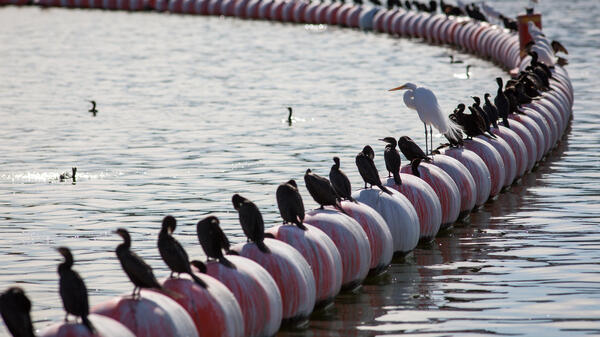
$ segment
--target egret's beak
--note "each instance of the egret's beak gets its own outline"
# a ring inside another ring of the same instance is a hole
[[[394,91],[401,90],[405,88],[405,85],[404,85],[391,89],[387,90],[389,91]]]

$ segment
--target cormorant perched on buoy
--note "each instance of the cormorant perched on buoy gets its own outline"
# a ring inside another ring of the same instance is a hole
[[[381,1],[379,0],[369,0],[373,5],[377,6],[381,6]]]
[[[219,225],[219,219],[214,216],[209,216],[197,222],[197,234],[199,242],[203,249],[207,257],[207,261],[211,259],[215,259],[220,263],[227,267],[235,269],[235,267],[223,254],[223,250],[229,253],[230,245],[229,241]],[[202,268],[206,269],[206,267],[197,260],[193,265],[202,270]]]
[[[56,249],[64,258],[64,262],[58,265],[59,283],[59,293],[63,303],[63,306],[66,312],[65,317],[65,322],[68,322],[68,314],[81,317],[83,325],[89,330],[91,334],[95,334],[95,328],[88,318],[89,312],[88,293],[84,282],[78,273],[71,269],[74,263],[74,260],[70,250],[65,247],[60,247]]]
[[[310,194],[316,202],[320,205],[320,209],[323,209],[324,206],[330,205],[334,207],[343,213],[347,214],[343,209],[340,204],[338,200],[338,196],[334,188],[328,179],[319,175],[312,173],[311,169],[307,169],[304,178],[305,183],[306,187]]]
[[[504,126],[509,128],[508,113],[509,115],[510,104],[507,97],[505,95],[503,89],[503,82],[501,77],[496,77],[496,81],[498,85],[497,94],[494,100],[494,103],[496,107],[497,111],[499,117],[502,118],[502,122]]]
[[[513,31],[518,31],[518,24],[516,20],[509,18],[501,14],[497,17],[499,17],[499,19],[503,21],[503,24],[505,28],[510,30]]]
[[[482,22],[486,22],[488,21],[485,15],[481,12],[479,8],[475,3],[470,3],[472,4],[467,4],[465,8],[466,11],[468,16],[474,19]]]
[[[415,176],[420,177],[420,173],[418,171],[418,167],[421,161],[425,161],[430,162],[431,160],[422,150],[410,137],[406,136],[401,136],[398,141],[399,146],[400,150],[406,158],[410,161],[411,165],[411,170]]]
[[[462,127],[468,139],[475,137],[483,133],[484,123],[483,119],[476,113],[469,114],[465,114],[464,111],[466,107],[464,103],[460,103],[450,116],[453,121]],[[469,107],[471,109],[473,108]]]
[[[276,198],[279,211],[284,223],[293,223],[301,229],[306,231],[306,227],[302,224],[305,217],[305,211],[302,199],[297,187],[296,181],[292,179],[285,183],[279,185],[276,191]]]
[[[159,283],[154,275],[151,267],[140,257],[135,253],[130,250],[131,246],[131,238],[129,232],[123,228],[119,228],[114,232],[123,238],[124,242],[118,245],[116,250],[116,254],[121,264],[123,270],[134,285],[134,289],[131,297],[136,298],[136,291],[139,298],[142,287],[143,288],[151,288],[166,291]]]
[[[234,194],[232,198],[232,203],[235,209],[238,211],[240,224],[248,240],[254,242],[263,253],[270,253],[270,251],[264,243],[264,222],[261,213],[258,208],[254,203],[238,194]]]
[[[491,138],[497,138],[491,131],[490,126],[491,122],[488,116],[483,110],[480,106],[481,102],[480,98],[476,96],[472,96],[474,102],[471,107],[474,109],[470,110],[475,112],[483,119],[484,123],[484,131],[488,133],[485,135]]]
[[[206,283],[193,273],[190,266],[188,254],[182,246],[172,235],[176,227],[176,219],[172,216],[168,215],[163,220],[161,229],[159,233],[157,244],[162,259],[171,271],[170,278],[173,278],[173,273],[185,273],[191,276],[195,283],[204,288],[206,288]]]
[[[458,16],[464,15],[464,13],[459,7],[444,3],[444,1],[440,0],[440,8],[441,12],[447,16],[451,15]]]
[[[35,337],[34,331],[30,315],[31,307],[31,303],[21,288],[17,287],[11,287],[0,295],[0,313],[9,332],[15,337]]]
[[[485,102],[482,109],[488,117],[494,128],[498,128],[497,119],[498,121],[498,112],[496,106],[490,100],[490,96],[492,96],[488,93],[484,93],[484,98]]]
[[[95,117],[98,111],[96,108],[96,102],[94,100],[90,100],[92,101],[88,101],[92,104],[92,108],[88,111],[91,112],[94,117]]]
[[[363,179],[365,183],[365,189],[367,188],[367,184],[374,185],[378,186],[382,191],[388,194],[392,195],[392,192],[384,186],[381,182],[378,171],[374,163],[373,158],[371,158],[370,153],[374,153],[373,149],[368,145],[366,145],[361,152],[359,152],[355,159],[355,162],[360,174]]]
[[[392,137],[386,137],[379,140],[387,143],[384,150],[384,159],[387,171],[388,171],[388,177],[393,175],[395,184],[400,186],[402,183],[399,172],[401,164],[401,160],[400,155],[397,149],[396,150],[397,143],[396,139]]]
[[[62,183],[63,182],[66,180],[72,180],[75,184],[76,180],[76,175],[77,169],[76,167],[72,167],[71,173],[67,171],[59,175],[59,179]]]
[[[329,174],[329,179],[335,191],[340,198],[348,200],[352,202],[357,202],[351,195],[351,184],[348,178],[344,172],[340,168],[340,160],[338,156],[333,157],[334,164],[331,168]]]

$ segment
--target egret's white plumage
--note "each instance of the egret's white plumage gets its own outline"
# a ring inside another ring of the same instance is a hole
[[[459,141],[460,127],[450,120],[448,116],[442,112],[435,95],[432,91],[424,87],[418,87],[412,83],[406,83],[399,87],[388,90],[393,91],[405,89],[407,90],[404,94],[403,99],[406,106],[411,109],[416,110],[419,117],[425,126],[426,150],[428,150],[427,143],[427,125],[430,125],[430,134],[431,132],[431,126],[435,127],[438,131],[457,141]]]

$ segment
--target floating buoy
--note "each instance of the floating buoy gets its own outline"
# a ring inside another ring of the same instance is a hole
[[[440,168],[422,161],[418,168],[419,173],[421,178],[433,188],[440,202],[442,213],[442,221],[439,229],[444,229],[451,226],[459,217],[461,206],[460,193],[456,184],[450,176]],[[412,175],[413,173],[410,165],[403,165],[399,172]]]
[[[515,133],[516,132],[521,135],[517,130],[518,126],[513,127],[513,121],[517,122],[526,128],[534,138],[537,150],[536,158],[536,162],[538,162],[543,158],[545,151],[546,144],[546,140],[542,131],[537,123],[527,115],[519,114],[511,114],[509,116],[511,129],[515,129]]]
[[[94,336],[101,337],[136,337],[126,326],[111,318],[105,316],[94,314],[90,314],[88,318],[94,326],[96,333],[92,335],[88,329],[82,323],[64,322],[54,324],[42,330],[40,337],[90,337]]]
[[[323,6],[320,11],[318,9],[317,14],[317,19],[318,23],[326,23],[330,25],[336,25],[337,23],[337,15],[338,11],[344,6],[342,4],[334,3],[331,4],[327,6]],[[325,15],[325,22],[321,21],[321,16],[320,12],[322,11]]]
[[[196,0],[194,6],[194,10],[196,14],[203,15],[208,15],[208,6],[209,0]]]
[[[373,27],[373,19],[376,14],[379,10],[376,8],[372,8],[367,10],[362,10],[359,17],[359,28],[363,30],[371,30]]]
[[[521,111],[528,117],[535,121],[541,131],[545,141],[544,154],[548,153],[554,144],[554,133],[556,130],[550,127],[550,126],[544,117],[536,111],[532,109],[528,108],[520,108]]]
[[[301,1],[297,1],[293,11],[293,22],[298,23],[302,23],[307,22],[305,18],[305,12],[310,3],[309,2]]]
[[[340,212],[327,209],[318,209],[308,212],[305,216],[304,222],[320,229],[328,235],[336,245],[342,259],[342,289],[352,289],[358,286],[366,277],[369,271],[371,260],[371,255],[370,246],[367,235],[360,225],[352,218]]]
[[[349,12],[352,7],[353,9],[353,5],[349,4],[347,4],[343,6],[337,11],[337,15],[336,22],[338,26],[340,26],[344,27],[346,24],[347,17]]]
[[[387,223],[383,217],[375,210],[366,204],[358,202],[342,201],[341,206],[347,213],[359,223],[367,235],[369,241],[371,252],[370,274],[377,275],[386,269],[389,265],[392,259],[394,252],[394,243],[392,235]]]
[[[247,12],[248,6],[251,1],[252,0],[240,0],[235,3],[234,16],[240,18],[247,18]]]
[[[509,128],[502,125],[498,125],[498,128],[491,128],[492,133],[498,137],[504,140],[509,146],[511,150],[514,155],[516,163],[516,179],[522,176],[528,171],[528,166],[533,156],[531,156],[524,142],[519,135]]]
[[[196,326],[199,337],[240,337],[244,336],[244,322],[241,309],[234,295],[229,289],[216,279],[206,274],[199,273],[195,274],[206,283],[207,287],[204,288],[198,285],[186,275],[183,275],[179,278],[170,278],[165,280],[162,285],[166,289],[180,295],[180,297],[171,297],[177,302],[189,313]]]
[[[332,302],[334,297],[340,292],[342,283],[342,263],[341,256],[334,242],[323,231],[316,227],[304,223],[307,230],[303,230],[295,226],[289,225],[280,225],[269,228],[265,232],[271,234],[275,239],[283,241],[295,248],[306,260],[310,266],[315,280],[316,290],[316,300],[315,307],[322,307]]]
[[[460,202],[461,200],[459,219],[465,218],[473,209],[475,207],[477,194],[477,189],[475,181],[473,177],[465,165],[464,165],[459,161],[447,155],[435,154],[430,164],[438,167],[448,174],[453,180],[457,186],[460,194]]]
[[[562,135],[562,118],[560,113],[553,104],[546,100],[544,102],[540,102],[541,101],[521,106],[531,109],[535,111],[544,118],[547,123],[550,127],[551,139],[551,143],[555,146],[558,142]],[[553,107],[550,109],[546,109],[546,105]]]
[[[359,27],[360,15],[362,10],[362,6],[353,6],[355,7],[351,8],[347,16],[346,26],[353,28],[357,28]]]
[[[388,222],[400,221],[406,229],[407,233],[400,232],[398,238],[394,235],[395,240],[403,240],[404,235],[412,240],[409,242],[416,245],[415,241],[422,241],[427,242],[432,240],[437,234],[441,225],[442,219],[442,211],[440,202],[435,192],[426,182],[421,179],[411,175],[400,173],[402,184],[397,186],[393,178],[388,178],[384,184],[389,187],[400,193],[401,197],[394,194],[395,199],[400,199],[403,203],[402,208],[398,207],[386,207],[396,212],[401,210],[411,216],[404,215],[401,219],[399,214],[389,214],[387,216],[380,212],[390,212],[385,209],[382,209],[384,205],[378,206],[378,208],[373,207],[381,213]],[[410,207],[406,206],[406,200],[413,207],[417,216],[416,221],[418,230],[414,230],[414,217]],[[414,238],[415,232],[418,232],[418,238]],[[406,224],[404,223],[408,220],[411,220]],[[408,252],[404,250],[401,252]]]
[[[491,145],[483,140],[476,138],[469,140],[465,140],[464,145],[465,148],[474,152],[484,161],[489,171],[492,184],[490,194],[490,198],[495,197],[501,190],[504,185],[506,178],[506,171],[503,160],[497,150]]]
[[[193,320],[184,308],[168,296],[149,290],[141,289],[140,298],[134,299],[128,295],[117,297],[97,305],[93,307],[91,311],[96,314],[106,316],[118,321],[124,325],[138,337],[188,336],[193,337],[198,336],[197,330]]]
[[[491,175],[484,161],[474,152],[462,147],[458,148],[445,148],[440,151],[440,153],[451,157],[462,163],[468,170],[471,174],[475,182],[477,194],[475,203],[476,207],[483,205],[490,197],[492,184]]]
[[[320,2],[311,2],[305,9],[304,14],[305,22],[308,23],[312,23],[312,24],[316,23],[315,16],[316,10],[317,8],[320,4]]]
[[[496,149],[500,156],[501,161],[502,160],[505,171],[505,178],[503,183],[503,187],[507,187],[511,185],[515,180],[517,176],[517,167],[515,155],[508,143],[504,139],[500,137],[492,138],[485,136],[477,136],[476,138],[484,141],[491,145]]]
[[[283,306],[280,291],[275,281],[268,271],[258,264],[250,259],[241,256],[229,255],[226,258],[235,265],[236,269],[227,267],[218,262],[211,261],[206,264],[207,270],[205,273],[215,278],[225,285],[234,295],[241,309],[244,320],[244,329],[246,336],[272,336],[278,331],[281,323]]]
[[[283,307],[283,320],[287,323],[293,323],[305,321],[314,308],[316,297],[316,291],[315,280],[309,264],[299,252],[293,247],[285,242],[269,238],[265,238],[264,243],[271,251],[267,253],[262,252],[254,242],[240,243],[233,246],[231,250],[236,252],[241,256],[245,257],[254,261],[266,269],[273,278],[279,289]]]

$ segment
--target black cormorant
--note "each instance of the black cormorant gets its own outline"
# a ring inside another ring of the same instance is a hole
[[[387,143],[384,150],[384,159],[387,171],[388,171],[388,177],[393,175],[394,181],[396,185],[401,185],[402,183],[399,172],[401,164],[401,160],[400,155],[397,149],[397,140],[393,137],[386,137],[379,140]]]
[[[21,288],[17,287],[11,287],[0,295],[0,313],[9,332],[15,337],[35,337],[34,331],[30,315],[31,307],[31,303]]]
[[[199,242],[203,249],[207,257],[207,260],[211,259],[215,259],[220,263],[227,267],[235,269],[235,267],[223,254],[223,250],[229,253],[230,245],[229,241],[219,225],[219,219],[214,216],[209,216],[197,222],[197,234]],[[197,263],[191,263],[198,268],[202,268],[202,264]]]
[[[306,230],[306,227],[302,224],[305,216],[305,210],[302,198],[298,190],[296,182],[293,179],[279,185],[276,191],[276,198],[279,211],[284,223],[292,223],[297,225],[301,230]]]
[[[134,285],[134,289],[132,293],[132,297],[136,298],[136,291],[139,298],[142,287],[143,288],[152,288],[164,291],[165,290],[159,283],[154,275],[151,267],[139,256],[130,250],[131,246],[131,238],[129,232],[123,228],[119,228],[114,232],[123,238],[124,242],[118,245],[116,250],[116,254],[121,264],[123,270]]]
[[[421,161],[425,161],[430,162],[431,160],[422,150],[409,136],[403,136],[399,138],[398,142],[400,150],[407,159],[411,164],[411,170],[413,173],[413,175],[420,177],[420,174],[418,170],[418,167]]]
[[[234,194],[232,197],[232,202],[233,206],[238,212],[240,224],[248,240],[254,242],[263,253],[269,253],[270,251],[264,243],[264,222],[261,213],[258,208],[254,203],[238,194]]]
[[[206,288],[206,283],[193,273],[190,266],[188,254],[182,246],[172,235],[176,227],[176,219],[172,216],[169,215],[163,218],[161,229],[159,233],[157,244],[162,259],[171,271],[170,277],[172,278],[174,273],[185,273],[190,275],[197,285]]]
[[[503,89],[503,82],[501,77],[496,77],[496,81],[498,85],[497,94],[494,99],[494,103],[496,107],[497,111],[499,117],[502,118],[502,122],[504,126],[510,128],[509,124],[508,117],[510,109],[510,104],[507,97],[505,95]]]
[[[65,247],[60,247],[56,249],[64,258],[64,262],[58,265],[58,273],[60,278],[59,283],[59,293],[63,303],[63,306],[66,312],[65,317],[65,322],[67,322],[69,314],[76,316],[81,317],[83,325],[94,335],[95,329],[93,325],[88,319],[89,311],[88,295],[86,286],[83,280],[77,272],[71,269],[74,263],[74,260],[70,250]]]
[[[324,206],[331,205],[343,213],[346,213],[341,206],[338,199],[338,196],[334,188],[328,179],[312,172],[311,169],[307,169],[304,177],[305,185],[310,194],[313,198],[320,206],[321,210]]]
[[[494,128],[498,128],[497,119],[498,121],[498,112],[496,106],[490,100],[490,96],[492,96],[488,93],[484,93],[484,98],[485,102],[482,108],[485,113],[492,124]]]
[[[363,179],[365,183],[365,189],[367,188],[367,184],[374,185],[378,186],[382,191],[391,195],[392,195],[392,192],[384,186],[381,182],[378,171],[370,154],[374,152],[372,148],[368,145],[366,145],[361,152],[359,152],[355,159],[355,162],[360,174]]]
[[[332,185],[334,189],[338,196],[342,199],[346,199],[352,202],[356,202],[356,200],[352,198],[351,193],[351,184],[348,178],[344,172],[340,168],[340,160],[337,156],[333,158],[334,164],[331,168],[329,174],[329,178]]]

